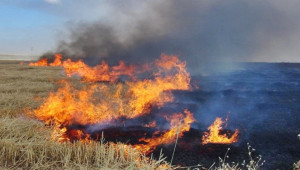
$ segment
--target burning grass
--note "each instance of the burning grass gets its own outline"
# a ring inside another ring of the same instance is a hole
[[[65,78],[62,73],[62,69],[58,67],[49,67],[45,68],[28,66],[24,64],[20,65],[15,62],[0,61],[0,66],[0,107],[0,169],[15,169],[19,168],[30,169],[95,169],[99,168],[124,169],[151,169],[162,168],[169,165],[165,163],[163,159],[157,160],[152,160],[129,146],[122,144],[111,144],[100,142],[93,142],[85,143],[79,142],[69,143],[71,142],[61,143],[51,140],[51,135],[54,127],[50,126],[46,126],[42,122],[29,118],[24,115],[24,108],[37,108],[41,103],[43,98],[48,96],[49,91],[56,91],[59,87],[55,82],[61,79]],[[68,80],[75,85],[80,86],[79,79],[73,78]]]
[[[0,117],[7,116],[14,117],[12,116],[18,115],[23,112],[24,108],[29,107],[35,108],[41,103],[40,99],[47,96],[50,91],[56,90],[58,86],[56,85],[55,81],[57,81],[63,77],[61,73],[61,68],[53,67],[45,69],[45,68],[26,66],[28,65],[20,65],[16,62],[11,62],[1,61],[0,64],[0,107]],[[76,81],[76,79],[72,79],[72,81]]]
[[[100,103],[105,103],[113,100],[118,102],[108,107],[110,113],[119,113],[121,118],[128,112],[133,114],[126,117],[131,118],[137,117],[141,114],[149,114],[149,110],[154,104],[158,107],[162,106],[165,102],[169,102],[173,100],[172,95],[169,91],[175,89],[188,90],[190,80],[186,71],[181,69],[183,65],[174,58],[168,58],[172,61],[175,61],[176,64],[172,66],[162,59],[162,62],[156,61],[158,68],[154,79],[137,82],[107,84],[103,83],[98,83],[96,87],[89,81],[83,83],[86,72],[82,71],[83,80],[77,77],[66,77],[65,73],[61,67],[41,67],[29,66],[25,64],[21,65],[17,63],[0,63],[0,80],[0,98],[0,147],[0,168],[14,169],[18,168],[33,169],[95,169],[99,168],[122,169],[166,169],[171,167],[161,155],[158,160],[153,160],[143,154],[155,149],[157,145],[171,143],[176,141],[182,136],[185,131],[189,131],[191,123],[195,121],[192,113],[187,110],[171,115],[164,115],[165,121],[169,123],[170,129],[153,133],[152,138],[143,137],[139,140],[144,143],[132,146],[128,144],[104,142],[103,138],[96,141],[74,136],[76,140],[70,142],[67,140],[60,141],[54,135],[58,132],[58,138],[62,137],[61,131],[66,131],[69,125],[72,125],[78,117],[58,117],[66,113],[72,114],[72,107],[91,106],[95,110],[81,110],[88,113],[99,112],[99,107],[85,98],[99,93],[103,89],[99,86],[105,87],[104,92]],[[57,97],[60,104],[57,108],[61,108],[60,115],[56,113],[51,116],[50,110],[44,109],[48,107],[47,103],[51,98],[51,93],[53,98]],[[97,117],[78,119],[76,122],[84,125],[108,120],[109,114],[104,115],[104,119]],[[161,68],[172,71],[171,67],[175,67],[180,74],[177,74],[169,76],[163,73]],[[44,122],[42,122],[29,118],[24,108],[30,108],[32,114]],[[149,128],[157,127],[157,122],[153,120],[142,126]],[[63,82],[63,87],[56,82],[64,78],[66,83]],[[123,91],[131,90],[130,94],[134,96],[128,96]],[[71,103],[64,103],[69,96]],[[113,71],[115,76],[118,69],[114,68]],[[61,65],[63,63],[56,61],[57,65]],[[124,68],[121,63],[119,69]],[[44,110],[46,114],[41,114]],[[167,93],[162,94],[163,90]],[[49,92],[51,92],[49,99]]]
[[[48,169],[91,169],[96,168],[127,169],[162,169],[170,165],[165,164],[163,159],[156,161],[150,159],[129,146],[120,143],[116,144],[104,144],[102,139],[101,142],[92,142],[87,143],[75,142],[60,143],[50,140],[51,128],[49,127],[45,127],[43,123],[29,119],[19,117],[21,118],[4,118],[0,119],[0,167],[13,168]]]
[[[185,67],[186,63],[179,60],[177,56],[162,54],[159,58],[152,62],[140,67],[131,65],[127,66],[121,61],[118,66],[108,66],[104,60],[101,64],[91,68],[80,60],[75,62],[68,59],[60,63],[61,56],[56,54],[54,62],[63,67],[67,76],[78,75],[81,77],[83,88],[79,89],[75,88],[73,84],[68,81],[62,81],[62,86],[55,92],[51,92],[41,105],[36,109],[32,110],[29,114],[38,119],[43,121],[48,125],[55,125],[56,128],[52,135],[53,139],[61,142],[68,141],[84,141],[93,140],[92,135],[97,131],[103,130],[103,126],[111,127],[123,122],[137,119],[137,118],[149,115],[164,117],[170,129],[156,131],[151,138],[146,139],[144,136],[140,136],[139,143],[135,143],[133,147],[148,154],[155,150],[157,146],[164,144],[169,144],[175,141],[177,130],[181,138],[184,132],[188,131],[191,125],[194,121],[193,114],[187,110],[183,113],[172,113],[155,115],[152,111],[154,107],[159,108],[169,102],[173,102],[173,98],[172,90],[190,90],[190,76]],[[130,76],[122,83],[118,82],[121,76]],[[161,129],[165,123],[159,123],[156,128]],[[141,73],[149,75],[141,77]],[[138,126],[145,126],[139,122]],[[54,64],[50,62],[49,66]]]
[[[224,122],[223,122],[221,118],[217,117],[213,124],[208,128],[209,132],[204,132],[203,140],[202,144],[204,145],[208,143],[215,143],[228,144],[233,143],[238,141],[238,132],[240,132],[236,129],[234,133],[231,137],[228,137],[227,134],[220,134],[222,127],[221,127]]]

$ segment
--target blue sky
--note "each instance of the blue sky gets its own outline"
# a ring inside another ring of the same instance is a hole
[[[34,55],[39,55],[56,47],[56,42],[61,36],[68,26],[68,22],[76,22],[82,20],[92,20],[96,18],[95,13],[99,16],[99,12],[96,12],[97,6],[91,7],[93,4],[89,3],[85,6],[86,3],[77,3],[78,0],[67,0],[63,2],[56,0],[0,0],[0,54],[11,54]]]
[[[33,54],[39,54],[48,49],[54,48],[55,41],[55,37],[59,30],[65,22],[64,19],[58,17],[47,12],[41,10],[37,10],[16,5],[17,4],[0,3],[0,12],[1,10],[0,21],[1,24],[0,29],[0,53],[5,54],[26,54],[24,55]]]
[[[95,23],[99,21],[111,24],[114,29],[118,30],[117,36],[121,36],[125,39],[135,34],[135,29],[131,29],[141,22],[153,22],[154,30],[160,30],[162,34],[156,31],[151,33],[149,37],[165,35],[178,37],[178,41],[187,41],[187,38],[200,37],[194,43],[190,42],[184,43],[196,46],[190,49],[203,50],[198,52],[200,57],[207,57],[230,56],[235,55],[234,60],[249,61],[292,62],[300,62],[300,24],[299,20],[300,16],[300,1],[290,0],[252,0],[250,1],[232,0],[225,1],[221,0],[200,0],[198,6],[192,8],[198,12],[199,16],[189,15],[189,9],[191,6],[181,3],[181,7],[176,6],[176,2],[168,0],[147,0],[143,1],[135,0],[22,0],[0,0],[0,54],[40,55],[48,51],[56,50],[59,40],[68,38],[69,31],[71,26],[81,22],[86,22]],[[193,27],[185,27],[181,25],[177,28],[170,27],[176,34],[166,32],[169,25],[176,25],[176,22],[185,24],[185,21]],[[174,13],[171,11],[174,6],[179,11]],[[193,19],[198,19],[197,24],[193,25]],[[171,13],[179,16],[172,16],[168,14]]]

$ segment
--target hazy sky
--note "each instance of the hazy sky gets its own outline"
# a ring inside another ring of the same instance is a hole
[[[69,22],[76,22],[82,20],[91,20],[96,18],[101,15],[99,10],[95,12],[96,6],[91,10],[86,10],[83,1],[72,4],[70,1],[62,2],[58,0],[7,0],[0,0],[0,54],[10,54],[39,55],[55,47],[57,39],[64,33]]]
[[[134,0],[24,0],[0,0],[0,54],[40,55],[48,51],[57,49],[62,39],[68,39],[71,30],[77,28],[72,26],[81,23],[103,23],[112,25],[122,39],[133,40],[129,37],[137,29],[129,29],[138,22],[152,22],[151,31],[147,30],[147,38],[152,36],[161,40],[161,37],[183,42],[175,45],[187,45],[182,51],[189,49],[194,52],[185,54],[208,58],[223,58],[235,61],[257,61],[280,62],[300,62],[300,0],[224,0],[174,1],[148,0],[142,1]],[[172,45],[172,42],[160,41],[168,44],[168,51]],[[139,34],[144,33],[139,29]]]

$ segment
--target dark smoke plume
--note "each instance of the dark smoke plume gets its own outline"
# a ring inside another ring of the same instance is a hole
[[[114,64],[121,60],[132,63],[140,63],[150,61],[157,57],[162,53],[175,54],[180,55],[187,63],[192,72],[213,62],[251,61],[263,56],[271,57],[272,51],[284,50],[282,45],[291,35],[299,30],[299,24],[293,21],[297,18],[297,14],[293,15],[287,12],[285,8],[281,9],[280,4],[285,5],[278,1],[260,1],[256,0],[250,1],[233,0],[225,1],[216,0],[204,1],[190,1],[170,0],[162,1],[158,0],[141,2],[132,0],[130,1],[105,1],[108,9],[107,15],[94,22],[81,22],[70,26],[70,38],[59,42],[56,52],[64,54],[67,57],[82,58],[91,65],[98,64],[101,59],[107,60],[110,64]]]

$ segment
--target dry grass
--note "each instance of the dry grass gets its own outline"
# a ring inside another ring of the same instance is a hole
[[[61,68],[55,67],[49,67],[45,68],[20,65],[15,62],[7,62],[1,61],[0,64],[0,152],[0,169],[16,169],[20,168],[25,169],[100,169],[164,169],[167,165],[162,157],[155,161],[148,158],[144,155],[136,151],[130,147],[122,144],[108,144],[103,142],[79,143],[59,143],[50,140],[51,132],[51,127],[47,127],[41,122],[28,118],[24,113],[24,108],[35,108],[40,104],[41,100],[34,100],[47,96],[49,92],[57,89],[58,87],[55,82],[65,77]],[[78,79],[73,79],[70,81],[78,82]]]
[[[19,117],[21,118],[4,118],[0,119],[0,165],[7,168],[14,168],[21,167],[25,169],[95,169],[99,168],[116,169],[154,169],[159,167],[163,160],[158,161],[154,161],[137,152],[130,147],[122,144],[104,144],[102,139],[102,142],[81,143],[80,142],[74,143],[58,143],[49,139],[51,129],[44,126],[43,123],[30,119]]]
[[[245,160],[241,163],[237,162],[227,162],[227,160],[229,157],[228,152],[229,154],[230,148],[228,148],[228,149],[224,157],[225,158],[219,158],[219,165],[215,166],[215,164],[214,164],[208,169],[211,170],[244,170],[242,169],[251,170],[257,170],[261,168],[265,162],[264,159],[263,161],[261,156],[260,156],[253,158],[253,152],[255,152],[255,149],[253,148],[248,144],[248,152],[249,160],[247,161]]]
[[[60,68],[50,67],[46,69],[37,67],[32,67],[25,65],[20,65],[16,63],[6,62],[1,61],[0,64],[0,115],[2,117],[8,116],[12,117],[20,114],[25,107],[36,107],[40,103],[32,99],[39,97],[46,97],[50,90],[55,90],[57,87],[54,82],[62,78],[63,76]]]
[[[295,170],[300,170],[300,159],[298,162],[294,163],[293,168]],[[300,141],[300,134],[298,134],[298,137]]]
[[[295,170],[300,170],[300,159],[298,162],[294,163],[293,167],[294,169]]]
[[[0,169],[94,169],[164,169],[171,167],[161,156],[159,160],[152,160],[128,146],[121,144],[108,144],[103,142],[79,143],[59,143],[50,140],[51,132],[51,127],[46,126],[41,122],[31,119],[24,114],[24,108],[37,108],[41,103],[41,98],[46,97],[50,91],[54,91],[58,88],[57,81],[61,79],[66,78],[61,68],[57,67],[34,67],[26,65],[21,65],[17,62],[0,61],[0,156]],[[247,164],[238,164],[240,163],[230,164],[226,163],[226,154],[224,159],[220,159],[220,164],[217,166],[213,165],[210,169],[224,170],[239,169],[258,169],[261,164],[259,164],[260,160],[253,160],[250,155],[250,162]],[[74,84],[79,83],[79,79],[70,79]],[[194,166],[197,170],[200,166]],[[194,169],[191,167],[185,167],[188,169]]]

